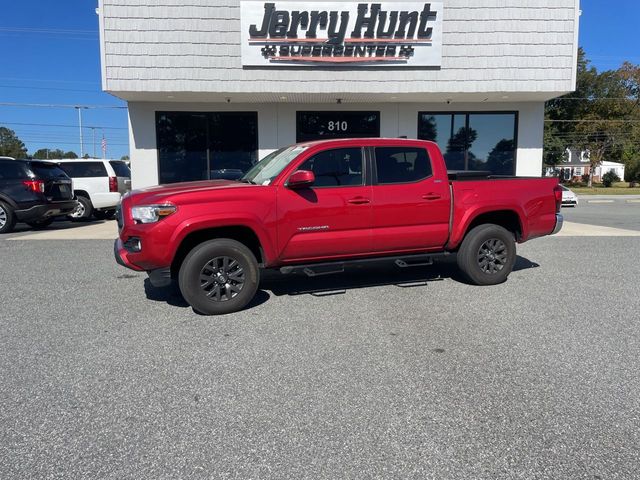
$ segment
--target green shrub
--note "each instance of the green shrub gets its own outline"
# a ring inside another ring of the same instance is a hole
[[[605,188],[606,187],[611,187],[613,183],[618,182],[620,182],[620,177],[613,171],[609,171],[602,176],[602,182]]]

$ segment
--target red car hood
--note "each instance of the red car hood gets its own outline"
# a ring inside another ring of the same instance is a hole
[[[169,197],[182,194],[200,192],[213,191],[217,191],[234,188],[240,188],[257,187],[254,185],[231,180],[207,180],[205,181],[199,181],[179,183],[159,186],[148,187],[132,191],[130,195],[134,204],[147,203],[160,203]]]

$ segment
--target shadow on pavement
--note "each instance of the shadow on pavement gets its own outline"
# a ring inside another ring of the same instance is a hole
[[[311,278],[302,273],[296,273],[285,275],[276,270],[262,270],[260,288],[252,301],[245,309],[249,309],[267,302],[270,297],[269,292],[276,296],[309,294],[318,297],[344,294],[348,290],[385,286],[393,286],[397,288],[409,288],[424,287],[430,282],[441,281],[447,278],[464,283],[468,283],[458,269],[454,254],[447,258],[439,260],[431,266],[400,268],[388,261],[348,266],[343,273],[333,274]],[[173,306],[185,308],[190,306],[182,296],[175,280],[170,286],[158,288],[151,285],[149,279],[144,279],[145,294],[149,300],[164,302]],[[517,271],[540,267],[538,264],[518,255],[513,270]]]
[[[32,227],[24,223],[18,222],[11,233],[13,234],[17,233],[40,232],[45,231],[64,230],[76,228],[91,225],[97,225],[114,221],[116,220],[100,220],[94,219],[88,220],[72,221],[65,219],[57,219],[50,225],[43,227]]]

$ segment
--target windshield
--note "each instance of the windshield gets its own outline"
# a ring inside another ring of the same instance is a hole
[[[262,185],[269,185],[284,169],[294,159],[308,147],[294,145],[289,147],[283,148],[275,151],[265,157],[248,171],[240,180]]]

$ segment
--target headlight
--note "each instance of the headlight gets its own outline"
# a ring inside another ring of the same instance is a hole
[[[145,224],[158,222],[159,220],[172,214],[177,210],[177,207],[173,205],[150,205],[148,206],[138,206],[132,207],[131,212],[132,217],[136,222]]]

